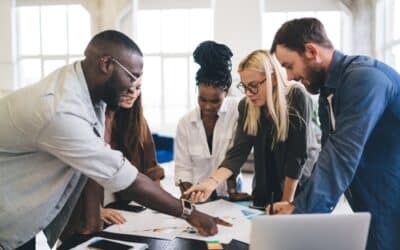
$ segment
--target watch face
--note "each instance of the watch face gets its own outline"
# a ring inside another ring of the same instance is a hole
[[[187,200],[183,200],[184,207],[188,209],[191,209],[192,208],[192,204],[188,201]]]

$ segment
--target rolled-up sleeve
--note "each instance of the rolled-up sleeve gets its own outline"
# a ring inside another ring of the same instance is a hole
[[[99,137],[95,134],[93,126],[86,120],[73,114],[63,113],[57,113],[39,134],[36,140],[38,148],[56,157],[67,165],[82,172],[85,175],[93,179],[105,188],[112,192],[116,192],[125,189],[135,181],[138,171],[119,151],[113,150]]]

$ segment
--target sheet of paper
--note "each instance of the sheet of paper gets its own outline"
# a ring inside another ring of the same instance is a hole
[[[148,248],[148,245],[144,243],[139,243],[124,241],[115,240],[106,238],[99,237],[95,237],[79,245],[72,249],[73,250],[87,250],[89,245],[97,241],[102,240],[106,240],[124,244],[125,245],[133,246],[132,247],[132,249],[139,250],[144,250]]]
[[[211,241],[215,240],[220,242],[226,244],[230,243],[232,239],[234,239],[245,242],[245,243],[249,243],[250,239],[250,220],[246,219],[231,221],[228,218],[227,221],[234,225],[231,227],[226,227],[218,225],[218,232],[215,236],[206,237],[202,236],[197,233],[180,232],[177,233],[176,237],[182,238],[199,240],[206,241]]]
[[[196,206],[196,208],[203,212],[211,215],[214,216],[224,218],[222,217],[243,218],[250,218],[257,215],[263,214],[263,211],[258,210],[247,207],[240,205],[224,200],[220,199],[215,201],[206,203],[199,205]]]
[[[233,239],[241,241],[245,243],[250,243],[250,239],[251,217],[259,215],[264,213],[260,210],[252,209],[247,207],[223,200],[218,200],[216,201],[210,202],[196,206],[197,209],[212,216],[218,217],[232,224],[232,227],[226,227],[218,225],[218,234],[214,236],[208,237],[203,237],[197,234],[179,233],[177,237],[201,240],[207,241],[212,240],[217,240],[225,244],[229,243]]]
[[[210,237],[204,237],[198,234],[196,230],[190,226],[187,222],[181,219],[159,213],[148,209],[140,213],[136,213],[121,211],[127,222],[121,225],[115,225],[108,228],[105,231],[117,233],[136,235],[172,240],[176,237],[206,241],[215,240],[225,244],[229,243],[233,239],[248,243],[250,240],[250,221],[251,217],[264,213],[258,210],[252,209],[223,200],[218,200],[196,206],[197,209],[210,215],[225,220],[233,225],[232,227],[226,227],[218,225],[218,234]]]
[[[177,229],[182,228],[182,230],[188,226],[188,225],[185,221],[147,209],[145,212],[139,213],[135,213],[119,210],[125,218],[127,222],[123,224],[119,225],[115,225],[108,227],[105,231],[109,232],[143,236],[152,237],[171,240],[175,238]]]

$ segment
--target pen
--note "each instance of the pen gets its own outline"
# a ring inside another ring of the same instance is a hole
[[[186,190],[186,189],[181,179],[179,179],[179,184],[178,184],[182,192],[185,192]]]
[[[95,129],[97,128],[93,126],[93,130],[96,136],[100,138],[101,136],[97,129]]]
[[[274,195],[274,192],[272,192],[271,195],[270,205],[269,214],[272,215],[273,215],[274,212],[273,211]]]

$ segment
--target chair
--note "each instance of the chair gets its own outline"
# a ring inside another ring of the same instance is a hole
[[[156,151],[157,159],[158,163],[163,163],[168,162],[173,160],[174,153],[173,151],[174,145],[174,141],[173,137],[161,136],[157,134],[152,134],[156,149]]]

